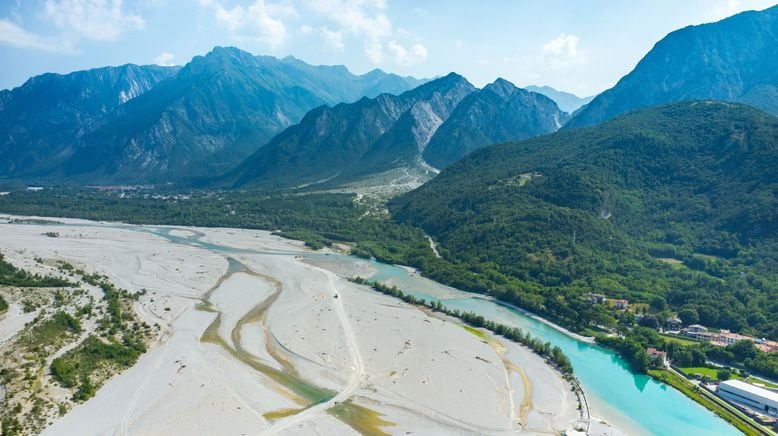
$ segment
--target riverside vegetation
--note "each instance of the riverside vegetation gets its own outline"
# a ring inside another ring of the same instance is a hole
[[[65,262],[52,263],[37,258],[38,268],[51,271],[48,275],[33,274],[18,268],[0,258],[0,301],[20,304],[24,312],[35,313],[34,317],[2,347],[0,382],[5,392],[0,409],[0,418],[3,435],[38,433],[55,417],[66,413],[73,404],[87,400],[113,375],[133,365],[153,335],[152,327],[139,320],[131,307],[138,294],[132,295],[113,286],[105,277],[84,272]],[[62,354],[63,348],[71,348]]]
[[[512,327],[485,319],[484,317],[473,312],[464,312],[447,308],[439,301],[427,301],[405,293],[397,287],[385,285],[379,282],[371,281],[361,277],[356,277],[353,282],[368,286],[379,292],[402,300],[408,303],[430,309],[458,319],[470,326],[477,328],[483,328],[512,341],[526,346],[550,362],[569,380],[573,380],[573,368],[569,359],[558,346],[554,346],[549,342],[544,342],[535,338],[530,334],[517,327]]]

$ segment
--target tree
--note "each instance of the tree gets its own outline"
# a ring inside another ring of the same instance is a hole
[[[723,381],[729,380],[731,378],[732,374],[730,370],[726,369],[722,369],[717,372],[717,376],[718,380]]]
[[[743,361],[746,359],[752,358],[756,356],[758,352],[758,350],[753,342],[749,340],[742,340],[726,347],[726,350],[732,353],[735,359],[739,361]]]
[[[656,329],[659,327],[659,322],[656,316],[652,315],[646,315],[640,320],[640,324],[641,326]]]
[[[715,325],[718,321],[718,312],[716,308],[709,306],[698,306],[699,321],[704,325],[711,326]]]
[[[651,308],[655,309],[657,311],[663,311],[667,309],[668,305],[666,300],[661,296],[656,296],[651,300],[650,304]]]
[[[696,309],[692,307],[685,307],[678,312],[678,316],[685,325],[697,324],[699,321],[699,315]]]
[[[646,373],[649,367],[650,362],[649,357],[646,351],[642,347],[635,351],[632,357],[631,362],[634,368],[639,372]]]

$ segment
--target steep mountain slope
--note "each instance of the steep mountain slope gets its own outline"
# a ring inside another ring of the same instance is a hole
[[[222,173],[236,165],[267,142],[271,137],[286,127],[299,121],[307,111],[318,106],[356,99],[364,92],[376,93],[386,86],[393,90],[418,83],[415,79],[392,76],[377,72],[362,76],[354,76],[343,67],[313,67],[293,58],[278,59],[267,56],[255,56],[237,49],[218,47],[205,56],[195,58],[176,75],[143,96],[119,108],[108,123],[83,139],[80,150],[69,159],[64,168],[65,176],[83,180],[136,181],[155,182],[176,181]]]
[[[252,185],[273,186],[294,186],[325,181],[342,181],[375,171],[382,171],[392,166],[414,164],[434,132],[460,101],[475,88],[462,77],[452,73],[445,77],[431,81],[399,96],[385,94],[373,99],[365,98],[353,104],[341,104],[334,107],[321,107],[309,112],[300,123],[285,130],[229,174],[222,182],[236,186]]]
[[[599,95],[579,112],[564,128],[570,128],[594,125],[635,109],[675,101],[694,99],[714,99],[746,103],[778,115],[778,6],[759,12],[745,12],[715,23],[687,27],[671,33],[656,44],[652,50],[641,60],[633,71],[623,78],[612,88]]]
[[[459,284],[470,289],[495,294],[528,308],[570,322],[614,322],[584,300],[584,292],[596,292],[637,302],[649,302],[657,295],[663,296],[674,310],[685,307],[699,312],[703,324],[778,338],[778,267],[778,122],[778,118],[741,104],[707,101],[691,101],[637,111],[595,127],[560,132],[522,142],[498,145],[478,150],[444,170],[432,181],[390,203],[390,211],[399,222],[420,226],[437,241],[444,258],[473,272],[459,278]],[[666,258],[674,259],[675,266],[659,261]],[[446,272],[424,271],[435,277]]]
[[[148,91],[161,81],[177,72],[180,67],[141,66],[128,64],[118,67],[107,67],[75,72],[64,75],[49,73],[31,78],[17,89],[0,91],[0,176],[33,174],[42,172],[56,164],[71,151],[71,147],[81,135],[94,129],[106,115],[120,105]]]
[[[183,68],[127,66],[78,72],[67,76],[47,75],[31,79],[24,87],[0,92],[0,155],[5,158],[0,165],[0,177],[91,183],[116,182],[176,182],[201,175],[219,173],[233,167],[284,128],[299,121],[306,112],[320,105],[359,100],[364,95],[375,96],[385,92],[401,92],[419,85],[424,81],[374,70],[362,76],[353,75],[344,66],[312,66],[291,57],[280,59],[268,56],[255,56],[237,49],[216,47],[212,52],[195,58]]]
[[[574,113],[578,109],[593,100],[595,96],[583,97],[579,97],[571,93],[557,90],[549,86],[527,86],[525,89],[529,91],[545,95],[554,101],[558,105],[560,109],[570,114]]]
[[[435,168],[442,168],[458,160],[470,152],[480,147],[497,143],[524,139],[554,132],[567,120],[567,115],[550,99],[543,95],[518,88],[504,79],[499,79],[480,90],[470,94],[459,104],[454,112],[438,129],[423,152],[424,159]]]

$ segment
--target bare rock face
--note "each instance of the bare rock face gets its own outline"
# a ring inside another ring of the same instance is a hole
[[[312,111],[298,124],[287,129],[221,180],[222,184],[232,186],[256,185],[269,186],[293,186],[325,180],[331,184],[337,184],[370,174],[408,165],[414,165],[437,130],[466,96],[475,91],[474,87],[462,77],[453,73],[396,96],[385,94],[373,99],[365,98],[352,104],[342,104],[331,108],[325,107]]]
[[[20,88],[0,94],[0,178],[39,177],[44,179],[91,183],[111,182],[148,183],[180,182],[195,177],[222,173],[232,168],[286,127],[300,121],[305,113],[319,106],[355,101],[364,96],[375,97],[385,92],[403,92],[424,82],[410,77],[402,77],[376,70],[364,75],[353,75],[343,66],[313,66],[291,57],[280,59],[268,56],[256,56],[238,49],[217,47],[205,56],[199,56],[183,67],[134,66],[96,69],[64,76],[49,74],[33,78]]]
[[[71,154],[74,144],[84,135],[98,127],[103,123],[107,115],[121,105],[147,92],[163,80],[175,74],[180,67],[141,66],[129,64],[118,67],[108,67],[76,72],[64,75],[49,73],[31,78],[21,86],[12,90],[0,91],[0,176],[13,176],[45,173],[58,165]]]
[[[583,107],[564,128],[592,126],[636,109],[682,100],[711,99],[745,103],[769,112],[778,115],[778,5],[765,10],[745,12],[715,23],[687,27],[671,33],[657,43],[651,51],[640,61],[634,70],[624,77],[612,88],[599,95],[590,103]]]

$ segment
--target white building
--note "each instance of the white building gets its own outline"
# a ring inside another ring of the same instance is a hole
[[[737,380],[729,380],[720,383],[717,392],[719,396],[730,401],[744,405],[753,410],[766,415],[778,416],[778,393],[765,389]]]

